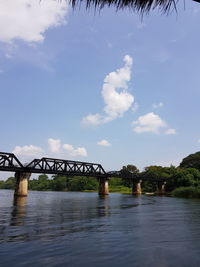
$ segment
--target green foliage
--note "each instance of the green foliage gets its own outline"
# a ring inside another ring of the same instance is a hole
[[[54,191],[67,191],[68,186],[69,182],[69,178],[65,176],[62,176],[57,175],[53,176],[53,179],[51,183],[51,189]]]
[[[94,190],[96,191],[98,187],[98,182],[96,178],[88,177],[74,177],[69,181],[68,190],[71,191],[77,191]]]
[[[143,192],[155,192],[157,189],[157,181],[158,179],[162,179],[167,182],[170,181],[170,180],[174,174],[176,169],[174,166],[167,167],[157,166],[149,166],[144,169],[144,170],[140,175],[141,180],[143,180],[142,189],[143,187]],[[148,181],[149,180],[151,181]]]
[[[15,181],[16,181],[14,177],[10,177],[5,181],[0,181],[0,188],[3,189],[14,189],[15,187]]]
[[[200,187],[179,187],[172,191],[172,196],[177,197],[193,198],[200,198]]]
[[[195,152],[197,153],[191,154],[183,159],[181,163],[180,162],[180,167],[185,168],[194,168],[200,170],[200,152]]]
[[[38,179],[34,179],[29,181],[29,189],[32,190],[45,191],[52,190],[51,184],[52,182],[53,181],[49,180],[47,175],[43,174],[38,177]]]
[[[131,188],[124,185],[124,180],[120,178],[110,178],[109,181],[109,191],[115,193],[131,193]]]
[[[199,184],[200,178],[200,173],[198,170],[191,168],[186,169],[180,168],[176,168],[176,170],[168,181],[166,185],[166,187],[167,191],[171,191],[175,189],[176,188],[181,187],[196,186]]]
[[[141,180],[142,178],[145,179],[149,179],[153,181],[155,180],[156,181],[161,178],[166,178],[166,180],[170,178],[171,176],[169,170],[167,169],[170,169],[165,167],[159,166],[148,166],[148,168],[147,166],[142,174],[141,172]]]
[[[122,178],[122,184],[126,187],[132,187],[132,179],[130,179],[128,178],[130,173],[136,177],[134,178],[137,178],[139,174],[139,169],[134,165],[128,164],[130,165],[125,166],[124,165],[120,171],[124,173],[123,174],[124,178]]]
[[[109,181],[109,186],[114,187],[118,186],[122,186],[123,184],[123,179],[119,178],[110,178]]]
[[[155,192],[157,190],[157,186],[156,183],[151,182],[147,181],[143,181],[142,184],[142,191],[145,192]]]
[[[119,186],[111,186],[109,187],[109,191],[112,193],[131,193],[131,188],[121,185],[117,185]]]

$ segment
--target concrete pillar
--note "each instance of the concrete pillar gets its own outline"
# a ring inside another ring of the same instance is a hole
[[[108,179],[106,178],[99,178],[99,195],[108,195],[109,193],[109,188]]]
[[[159,195],[164,195],[165,193],[165,186],[166,182],[158,182],[157,188],[157,192],[155,192]]]
[[[142,180],[140,180],[136,182],[133,182],[132,190],[132,194],[137,195],[143,194],[142,193],[141,186]]]
[[[31,173],[20,172],[16,172],[15,175],[16,180],[15,191],[14,195],[17,196],[19,196],[24,197],[28,195],[28,179],[30,178],[31,174]]]

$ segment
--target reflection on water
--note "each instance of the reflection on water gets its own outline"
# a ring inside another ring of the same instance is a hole
[[[13,192],[8,190],[0,190],[0,253],[2,266],[26,266],[30,264],[34,266],[43,266],[47,264],[51,266],[122,266],[156,266],[160,267],[171,266],[200,266],[199,256],[200,250],[200,201],[161,197],[143,196],[139,197],[123,194],[111,194],[101,198],[95,193],[36,192],[30,192],[28,198],[13,198]]]
[[[27,197],[24,197],[14,196],[13,203],[13,209],[11,215],[11,220],[10,225],[13,226],[17,226],[24,225],[24,218],[26,214],[26,206],[25,206],[27,202]]]

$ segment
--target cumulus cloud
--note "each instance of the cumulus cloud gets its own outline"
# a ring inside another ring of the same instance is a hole
[[[81,156],[86,157],[87,155],[87,150],[83,147],[79,147],[75,148],[70,144],[63,144],[62,146],[62,143],[60,139],[57,139],[49,138],[48,141],[49,148],[51,153],[55,154],[59,154],[61,157],[65,157],[66,151],[68,155],[69,156]]]
[[[61,143],[62,142],[58,139],[49,138],[48,141],[49,148],[52,153],[60,153]]]
[[[157,104],[152,104],[152,105],[154,109],[159,108],[164,106],[165,105],[161,102]]]
[[[82,123],[85,125],[95,125],[93,126],[101,124],[105,122],[105,118],[99,114],[90,114],[88,115],[82,119]]]
[[[50,153],[46,153],[41,147],[30,145],[20,146],[16,146],[12,152],[13,153],[21,159],[24,160],[28,160],[28,161],[35,158],[40,158],[49,155],[52,157],[66,158],[66,156],[74,156],[72,157],[81,156],[86,157],[88,153],[87,154],[87,150],[83,147],[79,147],[75,148],[72,145],[68,144],[62,144],[61,140],[57,139],[50,138],[49,137],[48,142]]]
[[[167,135],[171,135],[176,134],[176,130],[172,128],[170,128],[166,130],[165,133]]]
[[[43,156],[44,152],[43,149],[37,146],[30,145],[26,145],[24,146],[16,146],[12,152],[13,153],[17,156],[18,156],[23,159],[36,158]]]
[[[104,139],[96,143],[99,145],[100,146],[108,147],[112,145],[106,140]]]
[[[109,73],[105,78],[101,93],[105,104],[104,109],[104,114],[102,115],[98,113],[94,114],[90,114],[82,119],[82,123],[86,125],[96,125],[106,123],[115,119],[119,117],[123,117],[124,113],[130,109],[134,101],[134,96],[128,92],[128,83],[131,78],[132,58],[128,55],[126,55],[123,60],[124,60],[124,65],[122,68],[118,69],[114,72]]]
[[[72,145],[68,144],[64,144],[63,146],[63,150],[64,148],[68,153],[70,156],[81,156],[86,157],[87,155],[87,150],[83,147],[79,147],[75,149]]]
[[[150,132],[155,133],[159,133],[160,129],[167,126],[166,122],[159,117],[159,116],[152,112],[151,112],[139,117],[136,121],[133,122],[134,125],[136,125],[133,130],[133,131],[137,133]]]
[[[14,39],[20,39],[27,42],[40,42],[44,40],[44,32],[51,27],[55,27],[66,23],[65,16],[68,10],[68,5],[67,1],[44,0],[40,1],[34,0],[0,0],[0,41],[8,43]]]

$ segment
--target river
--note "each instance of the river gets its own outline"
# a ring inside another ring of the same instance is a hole
[[[79,266],[93,267],[100,266],[117,266],[124,267],[128,266],[141,267],[149,266],[158,267],[200,266],[200,200],[191,200],[165,197],[147,196],[136,197],[126,194],[111,194],[104,198],[100,198],[97,193],[61,192],[44,192],[30,191],[27,200],[23,198],[13,205],[13,190],[0,190],[0,266],[70,266],[74,267]]]

